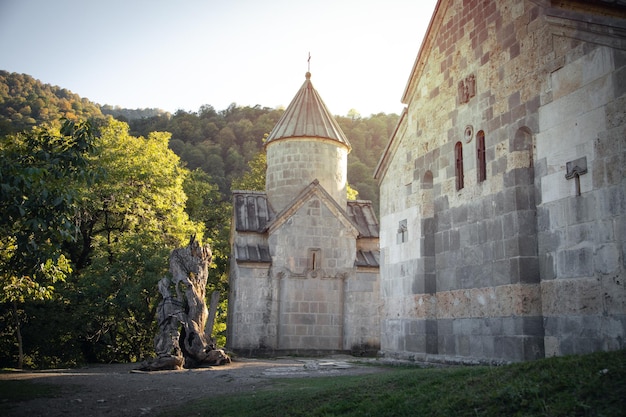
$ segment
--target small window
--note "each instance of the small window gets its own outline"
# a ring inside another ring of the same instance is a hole
[[[308,264],[308,269],[312,271],[314,271],[320,268],[321,262],[321,249],[317,248],[313,249],[309,249]]]
[[[403,243],[407,241],[408,239],[408,235],[407,220],[405,219],[399,222],[399,224],[397,234],[397,243]]]
[[[462,142],[457,142],[455,146],[455,162],[456,184],[456,191],[460,190],[464,188],[463,157]]]
[[[477,134],[476,147],[477,145],[477,160],[478,182],[482,182],[486,180],[486,161],[485,140],[485,136],[484,131],[480,130]]]

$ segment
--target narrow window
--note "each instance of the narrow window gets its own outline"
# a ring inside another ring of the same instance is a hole
[[[463,165],[463,158],[462,143],[458,141],[455,146],[455,163],[456,183],[456,187],[457,191],[464,188]]]
[[[478,174],[478,182],[482,182],[486,180],[486,163],[485,140],[485,136],[484,131],[480,130],[477,134],[477,139],[476,143],[477,149]]]
[[[321,261],[321,249],[316,248],[314,249],[309,249],[308,265],[308,269],[312,271],[319,269]]]

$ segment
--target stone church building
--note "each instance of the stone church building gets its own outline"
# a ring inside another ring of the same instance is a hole
[[[234,191],[234,211],[231,236],[231,263],[227,345],[232,351],[256,355],[283,353],[376,352],[380,349],[380,309],[378,222],[370,201],[347,201],[347,157],[352,147],[311,83],[311,74],[307,73],[304,83],[265,142],[267,161],[265,192]]]
[[[439,0],[401,100],[406,106],[375,172],[380,188],[381,352],[387,356],[411,359],[451,360],[488,362],[529,360],[542,357],[626,348],[626,2],[622,0]]]
[[[406,106],[374,174],[380,185],[380,229],[370,202],[346,200],[347,157],[351,146],[311,83],[309,75],[266,141],[267,165],[265,192],[234,191],[228,334],[228,349],[246,354],[372,352],[403,359],[463,362],[505,362],[626,347],[626,0],[439,0],[401,99]]]

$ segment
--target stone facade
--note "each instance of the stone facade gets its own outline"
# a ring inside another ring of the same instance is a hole
[[[378,223],[370,201],[347,201],[346,188],[347,161],[350,145],[312,86],[308,72],[306,81],[266,141],[267,164],[265,192],[234,191],[234,207],[227,344],[230,350],[247,354],[353,352],[360,354],[377,352],[380,347],[380,302],[378,232]]]
[[[626,5],[622,2],[591,2],[534,0],[440,0],[402,98],[406,108],[376,171],[381,193],[381,349],[386,355],[409,358],[452,358],[456,360],[513,361],[626,347],[626,174]]]

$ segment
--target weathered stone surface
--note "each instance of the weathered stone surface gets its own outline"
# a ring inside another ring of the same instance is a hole
[[[208,266],[213,258],[209,244],[202,247],[193,235],[187,247],[175,249],[170,256],[170,271],[173,279],[163,278],[159,281],[159,290],[163,298],[157,308],[157,322],[159,326],[159,332],[155,338],[156,358],[140,364],[140,370],[148,371],[181,369],[183,367],[195,367],[202,364],[219,365],[230,363],[230,358],[223,350],[215,348],[209,334],[205,334],[206,329],[212,328],[212,323],[207,323],[208,315],[205,299],[205,294],[208,276]],[[175,296],[169,291],[172,284],[174,288]]]
[[[437,320],[437,354],[513,360],[524,360],[549,355],[624,347],[625,288],[626,236],[626,90],[622,75],[626,69],[624,21],[595,14],[581,2],[548,3],[507,0],[500,2],[443,0],[439,8],[403,96],[407,110],[376,173],[381,189],[381,250],[387,254],[381,265],[382,321]],[[380,347],[385,353],[410,347],[423,355],[426,342],[403,327],[389,327]],[[427,189],[434,208],[433,223],[427,234],[417,226],[424,220],[419,206],[405,191],[418,195]],[[476,138],[465,136],[466,126],[485,133],[487,179],[479,183]],[[463,188],[456,189],[455,143],[460,142],[463,153]],[[571,179],[565,178],[567,164],[585,158],[588,172]],[[407,241],[395,240],[398,220],[418,218],[408,222]],[[420,265],[408,293],[402,266]],[[432,239],[432,251],[418,251],[414,242]],[[581,317],[570,322],[586,329],[583,337],[567,324],[570,317]],[[475,95],[468,94],[467,79],[475,76]],[[419,260],[427,256],[432,258],[432,273]],[[478,336],[474,331],[489,324],[490,332]],[[411,155],[410,178],[406,176],[407,155]],[[427,184],[423,180],[426,172],[432,173]]]

